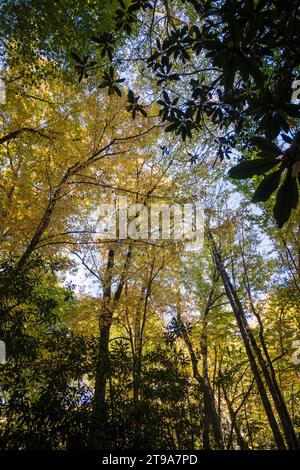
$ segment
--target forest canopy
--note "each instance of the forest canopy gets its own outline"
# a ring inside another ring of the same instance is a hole
[[[1,0],[0,5],[0,85],[0,450],[146,449],[189,450],[299,450],[300,444],[300,316],[300,211],[299,206],[300,162],[300,1],[290,0],[87,0]],[[196,232],[198,236],[196,244],[189,243]]]

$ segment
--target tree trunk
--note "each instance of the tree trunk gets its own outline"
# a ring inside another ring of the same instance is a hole
[[[300,448],[294,427],[283,396],[279,387],[273,365],[265,341],[263,324],[259,312],[257,312],[252,300],[250,285],[245,259],[243,253],[243,263],[246,282],[246,288],[252,310],[259,324],[259,335],[260,341],[265,358],[264,358],[261,350],[256,341],[251,329],[248,328],[248,334],[254,351],[258,359],[262,372],[271,395],[282,426],[288,447],[291,450],[296,450]]]
[[[227,296],[235,316],[243,341],[255,381],[272,431],[277,448],[282,450],[286,449],[285,444],[278,425],[269,399],[263,382],[260,376],[260,372],[251,346],[252,345],[249,339],[249,329],[244,312],[226,270],[220,253],[217,248],[212,235],[209,231],[208,236],[211,242],[216,265],[220,273]]]
[[[220,423],[220,418],[215,405],[215,400],[209,383],[207,384],[203,377],[199,374],[197,358],[195,353],[187,331],[183,323],[182,336],[185,343],[188,349],[192,365],[194,379],[195,378],[199,384],[203,393],[204,397],[205,408],[209,414],[207,416],[211,424],[216,446],[219,449],[224,449],[224,445],[223,441],[221,428]]]
[[[203,379],[206,387],[210,389],[210,384],[208,372],[208,366],[207,362],[208,352],[208,347],[207,324],[207,318],[213,293],[213,289],[212,288],[208,301],[207,305],[203,314],[203,324],[200,341],[201,347],[202,361]],[[206,419],[204,419],[203,430],[203,450],[209,450],[210,448],[209,423]],[[209,412],[210,408],[209,403],[205,394],[204,399],[204,417],[209,416]]]
[[[110,334],[110,330],[113,318],[113,314],[117,304],[121,296],[123,288],[128,272],[132,251],[130,245],[127,253],[125,262],[115,294],[112,300],[112,270],[114,267],[114,257],[115,253],[113,248],[109,249],[107,264],[103,280],[103,307],[99,319],[99,343],[98,356],[96,370],[93,412],[91,426],[91,430],[89,438],[89,447],[98,450],[109,449],[110,440],[107,431],[107,414],[106,391],[106,386],[110,368],[109,344]]]

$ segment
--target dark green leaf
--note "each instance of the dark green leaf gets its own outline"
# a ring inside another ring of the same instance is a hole
[[[244,179],[253,177],[255,175],[260,175],[265,173],[280,163],[278,160],[254,159],[256,160],[251,160],[243,161],[234,167],[230,169],[228,174],[230,178],[237,179]]]
[[[289,173],[286,178],[280,187],[277,193],[276,201],[275,205],[273,209],[274,216],[278,226],[281,228],[289,219],[293,208],[296,208],[298,201],[298,192],[297,179],[292,178]]]
[[[280,169],[266,176],[261,182],[257,188],[252,199],[253,202],[263,201],[267,201],[275,190],[278,188],[280,182],[282,170]]]
[[[275,158],[283,154],[281,150],[277,145],[265,138],[258,136],[251,138],[253,144],[259,148],[266,156],[269,156]]]

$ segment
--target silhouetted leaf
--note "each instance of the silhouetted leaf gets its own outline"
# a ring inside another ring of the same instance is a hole
[[[275,158],[283,154],[280,148],[275,144],[267,139],[264,138],[259,136],[256,136],[251,139],[254,145],[260,149],[266,157]]]
[[[253,177],[255,175],[259,175],[263,174],[272,169],[272,168],[280,163],[278,160],[257,159],[251,160],[243,161],[234,167],[230,169],[228,174],[230,178],[237,179],[244,179]]]
[[[263,201],[267,201],[275,190],[278,188],[280,181],[282,172],[281,168],[273,173],[270,174],[266,176],[265,177],[261,182],[257,188],[252,199],[253,202]]]
[[[277,192],[276,202],[273,209],[274,216],[278,226],[281,228],[289,219],[291,215],[292,209],[297,207],[298,201],[298,188],[297,181],[294,177],[293,179],[289,173]]]

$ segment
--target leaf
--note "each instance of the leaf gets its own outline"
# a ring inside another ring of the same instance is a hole
[[[113,86],[114,90],[119,97],[122,97],[122,93],[120,89],[115,85]]]
[[[233,87],[234,82],[236,73],[236,60],[235,55],[232,54],[224,64],[224,83],[225,91],[230,91]]]
[[[292,178],[297,178],[300,173],[300,162],[299,160],[295,162],[294,162],[292,166],[292,172],[291,174]]]
[[[92,35],[91,38],[92,41],[97,43],[103,45],[103,38]]]
[[[251,160],[243,161],[234,167],[229,170],[228,176],[234,179],[244,179],[253,177],[255,175],[259,175],[263,174],[272,169],[272,168],[280,163],[278,160],[255,159]]]
[[[253,144],[261,150],[267,158],[270,157],[275,158],[283,154],[280,148],[275,144],[269,140],[265,138],[258,136],[251,138]]]
[[[291,144],[293,139],[289,136],[285,134],[281,134],[281,139],[282,137],[283,141],[289,144]]]
[[[174,122],[165,129],[166,132],[172,132],[172,131],[177,129],[179,125],[179,123],[178,122]]]
[[[123,0],[117,0],[118,2],[124,10],[126,9],[125,4]]]
[[[263,179],[257,188],[252,199],[253,202],[263,201],[267,201],[275,190],[278,188],[280,182],[282,171],[280,168],[279,170],[275,171],[275,172],[268,175]]]
[[[128,93],[128,100],[130,103],[134,103],[135,99],[134,98],[134,94],[132,90],[129,90]]]
[[[110,86],[110,82],[103,80],[105,81],[102,81],[99,85],[99,87],[100,89]]]
[[[139,110],[142,115],[142,116],[147,117],[147,113],[145,109],[143,107],[139,106]]]
[[[72,52],[70,53],[72,57],[77,63],[81,65],[85,65],[86,63],[86,61],[85,61],[78,56],[75,52]]]
[[[257,86],[261,88],[264,86],[265,80],[265,76],[263,72],[262,72],[257,64],[254,60],[247,58],[244,59],[244,60],[249,73],[253,78]]]
[[[288,174],[285,180],[280,187],[277,193],[276,202],[273,209],[274,216],[278,226],[280,229],[288,221],[291,215],[292,209],[297,207],[298,201],[298,189],[297,180],[293,178]]]
[[[167,104],[171,104],[169,97],[166,91],[163,91],[163,96],[164,100]]]
[[[90,63],[89,61],[88,67],[91,67],[89,68],[94,67],[97,65],[97,62],[95,61],[91,61]]]
[[[260,124],[260,128],[264,130],[265,131],[265,135],[271,140],[276,138],[280,132],[281,130],[281,123],[278,119],[277,112],[268,112],[266,113],[265,113],[261,120]]]

